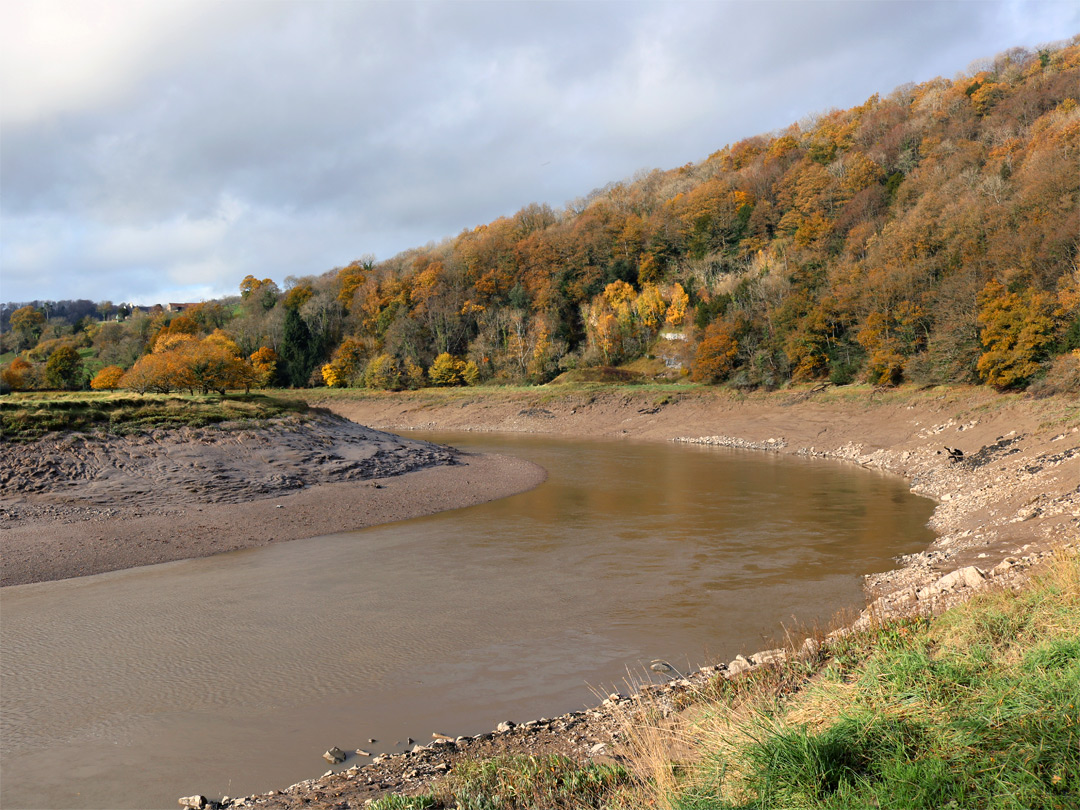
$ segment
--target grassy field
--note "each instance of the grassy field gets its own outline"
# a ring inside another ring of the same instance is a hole
[[[434,808],[505,810],[557,807],[623,809],[653,807],[675,810],[853,810],[857,808],[1021,810],[1065,810],[1080,807],[1080,558],[1062,556],[1022,592],[988,592],[935,618],[891,621],[838,642],[816,658],[763,669],[737,682],[719,681],[696,698],[692,722],[676,727],[657,718],[655,724],[638,721],[631,726],[627,767],[579,765],[561,758],[522,757],[473,764],[455,772],[443,787],[424,796],[387,797],[373,804],[374,810]],[[694,752],[674,762],[669,752],[682,749]]]
[[[200,427],[227,422],[247,422],[266,419],[286,413],[306,413],[309,409],[303,402],[259,394],[230,396],[146,395],[105,392],[74,392],[70,393],[14,393],[0,399],[0,436],[6,441],[29,441],[55,431],[100,431],[116,434],[128,434],[156,428]]]

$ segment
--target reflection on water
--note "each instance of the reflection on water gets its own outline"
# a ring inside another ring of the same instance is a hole
[[[531,437],[423,434],[423,438],[529,458],[549,469],[549,480],[534,491],[493,503],[377,528],[76,580],[5,588],[2,593],[2,803],[4,807],[173,807],[180,794],[240,795],[277,788],[324,772],[321,753],[329,747],[399,750],[407,737],[478,733],[503,720],[550,716],[595,702],[590,685],[620,684],[628,671],[655,657],[692,666],[756,649],[794,615],[809,623],[861,600],[860,574],[889,567],[890,557],[926,546],[931,502],[910,496],[901,481],[856,468],[706,447],[557,440]]]

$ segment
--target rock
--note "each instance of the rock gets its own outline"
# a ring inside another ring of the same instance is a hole
[[[498,724],[496,728],[497,732],[508,732],[515,728],[516,724],[511,721],[505,721]]]
[[[753,668],[753,664],[742,655],[738,655],[733,661],[728,664],[727,669],[727,677],[732,677],[747,671]]]
[[[199,794],[187,797],[183,797],[178,800],[178,803],[185,808],[193,808],[200,810],[206,807],[207,803],[207,798]]]
[[[440,762],[434,766],[434,771],[446,772],[449,768],[448,764],[444,762]]]
[[[952,572],[942,577],[930,588],[939,592],[953,590],[958,587],[967,587],[972,588],[979,587],[985,578],[983,571],[975,566],[969,566]]]
[[[333,747],[325,752],[322,756],[328,762],[332,764],[337,764],[345,761],[346,757],[345,753],[339,747]]]
[[[1012,568],[1014,567],[1017,561],[1012,557],[1006,557],[991,570],[991,574],[994,576],[999,576],[1008,572]]]
[[[593,745],[589,750],[590,756],[598,756],[607,754],[609,749],[607,744],[603,742],[600,742]]]
[[[754,664],[761,665],[775,663],[781,663],[787,659],[787,652],[783,649],[777,648],[758,652],[752,655],[751,659]]]
[[[358,748],[354,751],[358,756],[367,757],[371,756],[370,752],[365,751],[362,749]]]

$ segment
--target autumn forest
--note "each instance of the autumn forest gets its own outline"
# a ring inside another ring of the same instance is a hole
[[[903,86],[854,108],[823,113],[779,132],[746,138],[680,169],[650,171],[595,191],[558,211],[543,203],[381,262],[363,258],[315,277],[240,278],[237,297],[192,305],[143,309],[84,301],[7,303],[0,314],[3,390],[42,388],[219,391],[275,386],[361,386],[393,390],[431,385],[540,384],[557,378],[682,379],[747,388],[775,388],[792,381],[990,385],[996,388],[1080,392],[1080,40],[1035,52],[1014,48],[956,77]]]

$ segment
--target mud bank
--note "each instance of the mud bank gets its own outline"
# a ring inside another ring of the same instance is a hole
[[[448,448],[386,434],[325,413],[308,418],[284,417],[257,428],[234,426],[156,431],[127,437],[67,433],[24,444],[0,442],[0,550],[3,562],[0,583],[5,586],[67,578],[212,554],[360,528],[484,502],[531,488],[544,480],[545,472],[533,464],[505,456],[465,454]]]
[[[312,401],[347,417],[388,430],[407,429],[527,432],[566,436],[688,442],[728,447],[737,450],[830,458],[904,476],[914,492],[939,501],[931,525],[940,535],[927,550],[898,559],[899,568],[867,579],[869,606],[850,627],[856,627],[884,615],[937,612],[989,587],[1020,587],[1028,572],[1059,547],[1075,548],[1080,535],[1080,407],[1061,399],[1032,400],[975,389],[801,391],[746,395],[707,391],[600,391],[434,392],[390,396],[357,394],[316,398]],[[340,771],[271,793],[224,802],[227,807],[308,808],[357,807],[387,792],[418,791],[451,770],[459,759],[519,753],[559,753],[583,759],[605,759],[617,754],[621,731],[642,707],[677,712],[682,693],[700,690],[717,678],[734,678],[792,655],[827,655],[829,638],[806,641],[795,648],[748,652],[666,684],[647,684],[628,695],[611,694],[593,709],[515,726],[508,724],[478,737],[448,739],[436,732],[434,741],[373,762],[351,753]]]

